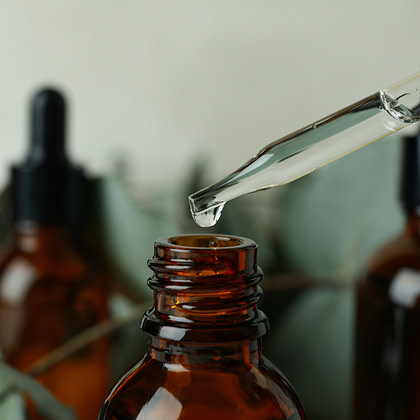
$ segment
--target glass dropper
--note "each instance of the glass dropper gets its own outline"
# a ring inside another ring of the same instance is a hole
[[[420,120],[420,72],[386,89],[381,90],[361,100],[280,139],[266,146],[256,155],[235,171],[221,180],[189,196],[190,209],[194,222],[203,227],[210,227],[217,223],[226,202],[243,195],[285,184],[297,179],[325,165],[409,125]]]

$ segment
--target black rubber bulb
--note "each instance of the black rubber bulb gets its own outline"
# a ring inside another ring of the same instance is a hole
[[[31,104],[30,148],[27,163],[34,165],[51,164],[55,163],[60,164],[67,160],[65,153],[65,133],[66,129],[65,124],[66,107],[64,98],[61,93],[49,87],[38,92],[34,97]]]

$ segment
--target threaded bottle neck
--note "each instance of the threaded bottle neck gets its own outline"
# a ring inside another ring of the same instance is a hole
[[[235,342],[260,337],[266,333],[268,326],[266,318],[256,307],[262,296],[262,292],[258,284],[262,278],[262,271],[257,265],[257,245],[251,240],[238,237],[211,235],[181,235],[176,237],[159,239],[155,244],[154,255],[148,263],[154,274],[149,280],[149,285],[154,292],[154,307],[147,311],[142,321],[142,328],[147,334],[162,339],[185,342],[212,343]]]

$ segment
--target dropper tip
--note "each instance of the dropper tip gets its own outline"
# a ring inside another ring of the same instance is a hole
[[[214,226],[218,221],[222,213],[225,203],[223,202],[213,205],[203,210],[198,211],[196,207],[195,201],[192,195],[188,196],[190,211],[193,219],[195,223],[199,226],[204,228],[208,228]]]

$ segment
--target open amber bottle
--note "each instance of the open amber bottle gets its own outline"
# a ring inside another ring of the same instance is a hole
[[[30,150],[24,162],[12,169],[11,193],[13,197],[13,231],[10,246],[3,251],[0,261],[0,344],[2,353],[10,364],[23,371],[29,370],[33,364],[87,328],[108,317],[107,300],[107,277],[79,242],[75,240],[83,221],[82,209],[84,178],[83,171],[68,161],[64,150],[65,116],[65,102],[60,92],[52,89],[43,89],[34,96],[31,109],[32,117]],[[101,339],[82,349],[36,377],[62,402],[74,408],[78,420],[92,420],[96,417],[109,390],[109,359],[110,343],[108,339]],[[38,420],[43,418],[28,400],[28,415],[30,420]]]
[[[181,235],[176,237],[160,239],[155,243],[154,254],[148,264],[155,274],[149,280],[149,286],[154,290],[154,306],[143,316],[142,329],[149,336],[148,349],[143,358],[126,372],[117,383],[106,400],[99,420],[232,420],[243,419],[256,420],[305,419],[303,410],[294,391],[279,371],[263,358],[261,351],[261,338],[267,331],[267,319],[256,307],[263,294],[258,284],[262,278],[262,271],[257,265],[257,246],[253,241],[238,237],[211,235]]]
[[[363,276],[357,285],[357,312],[355,358],[355,391],[354,420],[403,420],[420,419],[420,136],[403,138],[403,149],[400,197],[406,216],[406,225],[402,233],[379,249],[371,258]]]

